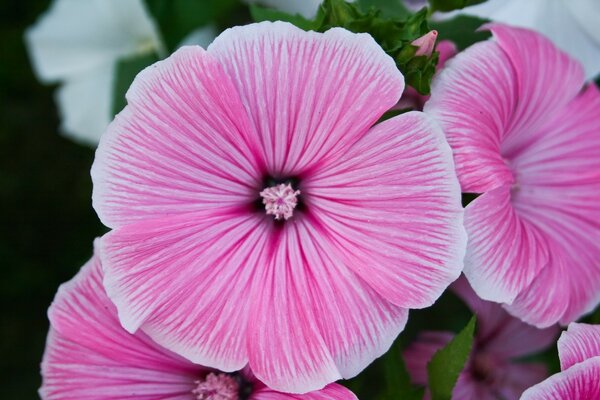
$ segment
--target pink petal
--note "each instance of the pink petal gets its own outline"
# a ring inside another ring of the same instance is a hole
[[[561,364],[561,369],[565,370],[576,364],[593,357],[600,357],[600,326],[577,323],[570,323],[568,330],[563,332],[558,342],[558,348]]]
[[[132,333],[140,327],[158,343],[198,364],[207,365],[227,372],[240,369],[247,363],[246,334],[248,321],[251,285],[256,281],[255,274],[262,269],[262,253],[268,236],[262,219],[250,213],[221,209],[141,222],[114,230],[103,237],[101,244],[101,256],[106,275],[104,281],[107,292],[119,310],[119,316],[124,327]]]
[[[462,267],[466,237],[462,223],[463,210],[460,201],[460,192],[454,171],[449,149],[439,129],[423,113],[411,112],[378,124],[337,162],[330,163],[303,183],[309,209],[317,227],[333,244],[337,256],[352,270],[386,299],[401,307],[418,308],[430,306],[450,283],[458,277]]]
[[[484,193],[469,204],[465,211],[465,225],[469,238],[464,273],[479,296],[487,300],[499,302],[511,303],[519,293],[525,289],[548,263],[548,246],[545,238],[538,228],[513,209],[511,202],[511,190],[507,185]]]
[[[595,357],[583,362],[575,365],[560,373],[554,375],[542,382],[530,388],[523,393],[521,400],[564,400],[568,399],[587,400],[596,400],[600,398],[600,366],[600,357]]]
[[[94,184],[93,203],[103,223],[110,227],[116,227],[140,220],[170,215],[178,215],[205,209],[245,204],[252,201],[253,191],[259,179],[262,162],[249,137],[256,137],[234,85],[217,62],[200,47],[183,47],[167,59],[147,68],[137,76],[127,94],[129,104],[110,126],[102,138],[92,170]]]
[[[266,387],[258,390],[250,397],[250,400],[357,400],[357,397],[348,389],[338,384],[331,384],[320,390],[298,395],[299,394],[294,394],[277,392]]]
[[[407,311],[390,304],[347,269],[335,255],[326,238],[320,237],[306,220],[299,219],[283,229],[273,245],[273,254],[260,279],[262,284],[252,296],[258,300],[251,312],[253,319],[249,328],[250,366],[257,377],[273,389],[298,393],[318,389],[326,384],[341,377],[349,378],[363,370],[367,365],[386,351],[406,323]]]
[[[303,31],[286,22],[264,22],[225,30],[211,45],[207,51],[221,62],[236,84],[245,107],[260,137],[259,141],[270,172],[275,176],[297,176],[316,167],[326,159],[333,157],[365,134],[368,129],[380,116],[397,102],[404,87],[403,78],[392,59],[383,52],[370,35],[352,33],[336,27],[323,34]]]
[[[450,332],[438,332],[422,331],[418,336],[413,343],[404,350],[403,355],[407,370],[413,383],[421,385],[428,385],[428,377],[427,366],[433,357],[435,353],[449,343],[455,335]]]
[[[499,304],[493,302],[485,301],[478,297],[465,279],[461,278],[454,282],[451,288],[469,307],[477,316],[477,335],[476,342],[480,350],[496,354],[508,359],[530,355],[546,349],[554,343],[561,329],[556,325],[546,329],[538,329],[513,317]]]
[[[115,308],[107,297],[102,286],[102,273],[98,258],[93,257],[71,281],[61,286],[49,311],[49,317],[52,325],[48,338],[42,366],[43,385],[39,392],[43,400],[64,399],[138,399],[151,400],[166,399],[193,400],[192,390],[195,381],[205,370],[157,346],[144,335],[132,335],[123,330],[118,321]]]
[[[512,363],[503,368],[500,372],[501,376],[498,383],[494,388],[493,392],[499,397],[492,397],[495,399],[515,400],[519,399],[524,391],[530,387],[544,380],[548,375],[548,371],[544,363]],[[515,338],[515,343],[517,342],[518,338]]]
[[[512,66],[508,57],[496,43],[489,41],[476,44],[452,58],[432,83],[432,95],[429,101],[425,104],[424,111],[434,117],[441,125],[453,151],[456,168],[463,192],[474,192],[479,193],[512,182],[513,178],[511,172],[500,154],[500,147],[506,128],[510,123],[511,112],[515,107]]]

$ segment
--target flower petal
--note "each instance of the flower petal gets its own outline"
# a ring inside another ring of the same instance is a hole
[[[107,399],[142,399],[147,400],[170,399],[193,399],[191,391],[194,387],[194,380],[202,375],[203,369],[159,347],[143,334],[131,335],[120,327],[115,308],[106,295],[102,286],[102,272],[98,257],[93,257],[71,281],[61,286],[48,313],[52,326],[49,333],[42,365],[43,384],[39,394],[44,400]]]
[[[247,139],[252,129],[235,88],[216,61],[202,49],[194,46],[181,48],[167,59],[147,68],[138,75],[127,94],[128,106],[118,115],[101,140],[92,169],[92,178],[94,183],[93,204],[104,224],[113,228],[144,219],[174,215],[231,205],[246,206],[254,201],[261,174],[253,150],[253,145]]]
[[[50,8],[26,34],[26,39],[35,70],[41,80],[48,82],[69,78],[100,68],[112,67],[119,58],[136,54],[150,46],[157,52],[161,49],[157,28],[145,8],[142,0],[97,0],[91,1],[69,0],[55,0]]]
[[[380,116],[397,102],[404,87],[403,78],[393,62],[369,35],[352,33],[340,28],[333,28],[323,34],[303,31],[286,22],[264,22],[225,30],[207,50],[220,61],[236,84],[246,108],[256,128],[270,174],[274,176],[301,176],[333,157],[338,157],[348,146],[364,135]]]
[[[228,372],[240,369],[247,363],[246,334],[248,323],[251,285],[256,281],[255,274],[262,269],[260,258],[268,236],[261,219],[253,215],[232,210],[221,209],[187,214],[142,222],[113,230],[101,239],[100,253],[105,273],[104,283],[108,294],[117,307],[122,324],[131,333],[140,328],[159,344],[195,362]]]
[[[331,384],[320,390],[311,392],[300,395],[280,392],[275,391],[266,387],[258,390],[251,395],[250,400],[357,400],[357,397],[348,389],[338,384]]]
[[[102,135],[110,123],[112,116],[112,104],[113,68],[109,66],[102,66],[65,82],[57,91],[57,101],[61,118],[61,129],[64,134],[81,143],[93,146],[97,145]]]
[[[600,366],[600,357],[595,357],[575,365],[560,373],[554,375],[542,382],[530,388],[523,393],[521,400],[563,400],[567,399],[588,400],[595,400],[600,398]]]
[[[458,277],[462,268],[466,238],[462,222],[463,210],[460,201],[460,192],[454,171],[450,151],[439,128],[423,113],[411,112],[378,124],[338,161],[329,164],[303,182],[301,190],[306,194],[307,207],[319,228],[331,243],[340,259],[384,298],[403,308],[420,308],[430,306],[453,280]]]
[[[533,280],[548,263],[548,245],[544,236],[536,226],[532,224],[514,209],[511,203],[511,190],[507,185],[485,193],[470,203],[465,209],[465,225],[469,239],[464,272],[473,288],[480,298],[491,301],[509,303],[513,302],[517,295],[529,286]]]
[[[442,332],[422,331],[412,343],[404,350],[403,355],[407,370],[410,375],[412,383],[420,385],[428,385],[428,375],[427,366],[436,352],[448,344],[455,335],[451,332]]]
[[[561,368],[563,371],[578,363],[582,362],[593,357],[600,357],[600,326],[577,323],[570,323],[568,330],[563,332],[558,342],[558,348],[561,364]]]

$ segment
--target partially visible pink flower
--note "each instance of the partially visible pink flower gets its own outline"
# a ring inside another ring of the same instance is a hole
[[[566,324],[593,309],[600,301],[600,108],[600,92],[593,84],[582,91],[584,77],[581,65],[557,48],[546,38],[532,31],[498,24],[485,25],[494,35],[493,40],[477,43],[452,59],[433,83],[431,100],[425,105],[425,112],[433,116],[441,124],[453,150],[457,171],[463,192],[482,194],[466,207],[465,223],[469,239],[464,273],[479,296],[487,300],[504,303],[511,314],[539,327],[544,327],[559,322]]]
[[[568,400],[572,399],[583,400],[600,400],[600,326],[576,323],[572,323],[561,336],[558,342],[558,350],[560,358],[562,372],[554,375],[542,382],[532,387],[523,393],[521,400]]]
[[[453,399],[502,400],[517,400],[524,390],[546,378],[548,374],[544,363],[520,362],[515,360],[543,350],[553,343],[559,332],[558,326],[544,329],[538,329],[511,316],[498,304],[481,300],[473,291],[466,280],[461,278],[450,287],[468,305],[477,317],[477,330],[470,358],[461,374],[453,391]],[[446,345],[454,337],[452,332],[425,332],[420,333],[416,340],[405,350],[404,355],[408,371],[414,383],[427,386],[427,365],[437,351]]]
[[[393,108],[399,110],[406,109],[410,109],[419,111],[422,110],[424,105],[430,97],[429,95],[420,95],[413,87],[407,86],[400,100]],[[441,40],[434,49],[439,52],[439,58],[437,68],[438,73],[445,65],[447,61],[457,53],[457,49],[455,44],[448,40]]]
[[[185,47],[139,74],[127,95],[129,104],[110,126],[99,145],[92,171],[94,207],[111,232],[101,239],[100,251],[107,292],[116,305],[121,322],[129,332],[143,331],[158,343],[192,361],[224,371],[236,371],[248,364],[259,379],[278,391],[303,392],[318,389],[335,380],[352,377],[387,350],[405,324],[408,308],[428,307],[461,272],[465,241],[460,193],[449,148],[441,132],[424,113],[408,113],[371,127],[400,98],[404,80],[394,63],[368,34],[354,34],[338,27],[323,34],[303,31],[287,23],[277,22],[236,27],[223,32],[206,51],[198,47]]]
[[[130,334],[122,328],[117,317],[117,310],[107,297],[102,284],[102,271],[98,257],[93,257],[71,281],[61,286],[49,311],[51,326],[47,341],[42,367],[43,384],[39,392],[42,400],[103,400],[124,399],[147,400],[238,400],[243,398],[253,400],[301,400],[356,400],[355,396],[347,389],[337,384],[331,384],[322,390],[298,396],[277,392],[268,388],[256,379],[247,368],[239,372],[229,374],[194,364],[160,347],[142,333]]]

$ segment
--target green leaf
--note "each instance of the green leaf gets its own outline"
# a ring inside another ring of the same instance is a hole
[[[474,315],[464,329],[460,332],[443,348],[437,351],[427,366],[429,386],[431,393],[432,400],[450,400],[452,396],[452,391],[460,374],[463,369],[471,351],[472,347],[476,323],[476,318]]]
[[[117,114],[119,112],[125,107],[126,103],[125,95],[127,91],[137,74],[146,67],[158,61],[158,56],[153,53],[149,53],[137,56],[130,58],[121,59],[117,64],[115,74],[115,79],[113,84],[112,101],[112,110],[113,114]]]
[[[389,18],[393,18],[402,19],[409,17],[411,13],[403,4],[401,1],[393,0],[359,0],[355,2],[363,12],[367,12],[372,9],[380,10],[382,16]]]
[[[312,20],[304,18],[304,17],[298,14],[289,14],[270,8],[260,6],[255,4],[250,4],[250,12],[252,17],[255,22],[270,21],[284,21],[289,22],[304,30],[318,30],[322,23],[323,14],[322,12],[318,13],[317,18]]]
[[[438,40],[450,40],[456,44],[459,49],[463,49],[477,42],[488,39],[491,35],[488,31],[477,31],[487,20],[469,16],[458,16],[450,20],[442,21],[432,21],[431,24],[432,28],[438,30]]]
[[[210,23],[218,22],[232,12],[239,4],[239,0],[145,0],[147,7],[149,11],[155,19],[160,29],[164,42],[169,50],[174,50],[183,39],[194,30]]]
[[[450,11],[463,8],[469,6],[484,2],[486,0],[429,0],[430,5],[434,11]]]
[[[381,399],[422,400],[425,388],[415,386],[411,383],[410,378],[400,351],[400,347],[397,341],[391,348],[382,358],[384,369],[384,376],[386,385],[386,389]]]

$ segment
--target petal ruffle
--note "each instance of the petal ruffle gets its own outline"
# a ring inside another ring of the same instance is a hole
[[[199,47],[182,47],[170,57],[147,68],[138,75],[127,94],[128,105],[116,118],[102,137],[92,169],[94,207],[104,224],[113,228],[144,219],[183,214],[200,210],[236,205],[245,208],[254,201],[261,176],[260,168],[252,151],[253,145],[248,139],[252,129],[235,88],[215,59]]]
[[[516,212],[511,203],[511,190],[508,185],[484,193],[467,206],[465,212],[465,226],[469,238],[464,272],[476,293],[483,299],[497,302],[512,303],[519,293],[526,289],[543,268],[547,265],[549,257],[547,240],[540,230]]]
[[[251,285],[258,284],[255,276],[263,269],[261,257],[268,237],[266,225],[254,215],[221,209],[141,222],[114,230],[101,239],[100,254],[105,272],[104,282],[108,295],[118,308],[121,322],[128,331],[133,332],[140,328],[159,344],[195,362],[228,372],[240,369],[247,363],[246,331],[250,314]]]
[[[600,357],[600,326],[577,323],[570,323],[568,330],[563,333],[558,341],[558,348],[561,364],[561,369],[565,370],[576,364],[593,357]]]
[[[71,281],[61,286],[49,311],[49,317],[52,325],[47,341],[42,367],[43,384],[39,394],[44,400],[117,399],[136,399],[153,400],[164,399],[193,400],[191,391],[194,387],[194,381],[203,373],[203,369],[156,345],[143,334],[132,335],[121,328],[115,308],[106,295],[102,286],[102,274],[99,259],[94,256]]]
[[[348,146],[364,135],[380,116],[397,102],[404,88],[403,78],[392,60],[375,42],[370,35],[352,33],[340,28],[333,28],[323,34],[303,31],[289,23],[279,22],[264,22],[226,30],[209,47],[208,52],[219,60],[234,81],[256,129],[269,173],[273,176],[302,176],[332,157],[339,157]]]
[[[439,128],[422,113],[412,112],[389,120],[377,125],[339,160],[329,164],[302,183],[312,217],[318,227],[333,245],[337,257],[387,300],[401,307],[410,308],[423,308],[431,305],[452,281],[458,277],[462,268],[466,238],[462,222],[463,211],[460,201],[460,190],[454,171],[450,150]]]
[[[354,376],[387,350],[406,323],[407,311],[388,303],[337,259],[329,243],[308,220],[301,219],[283,229],[273,245],[273,254],[261,280],[265,284],[256,287],[259,291],[252,296],[259,299],[250,313],[255,317],[249,329],[250,365],[256,376],[272,388],[283,391],[302,392],[318,389],[327,383],[340,377],[349,378]]]
[[[560,373],[554,375],[542,382],[530,388],[524,392],[520,400],[563,400],[567,399],[588,400],[595,400],[600,398],[600,366],[600,357],[595,357],[575,365]]]

